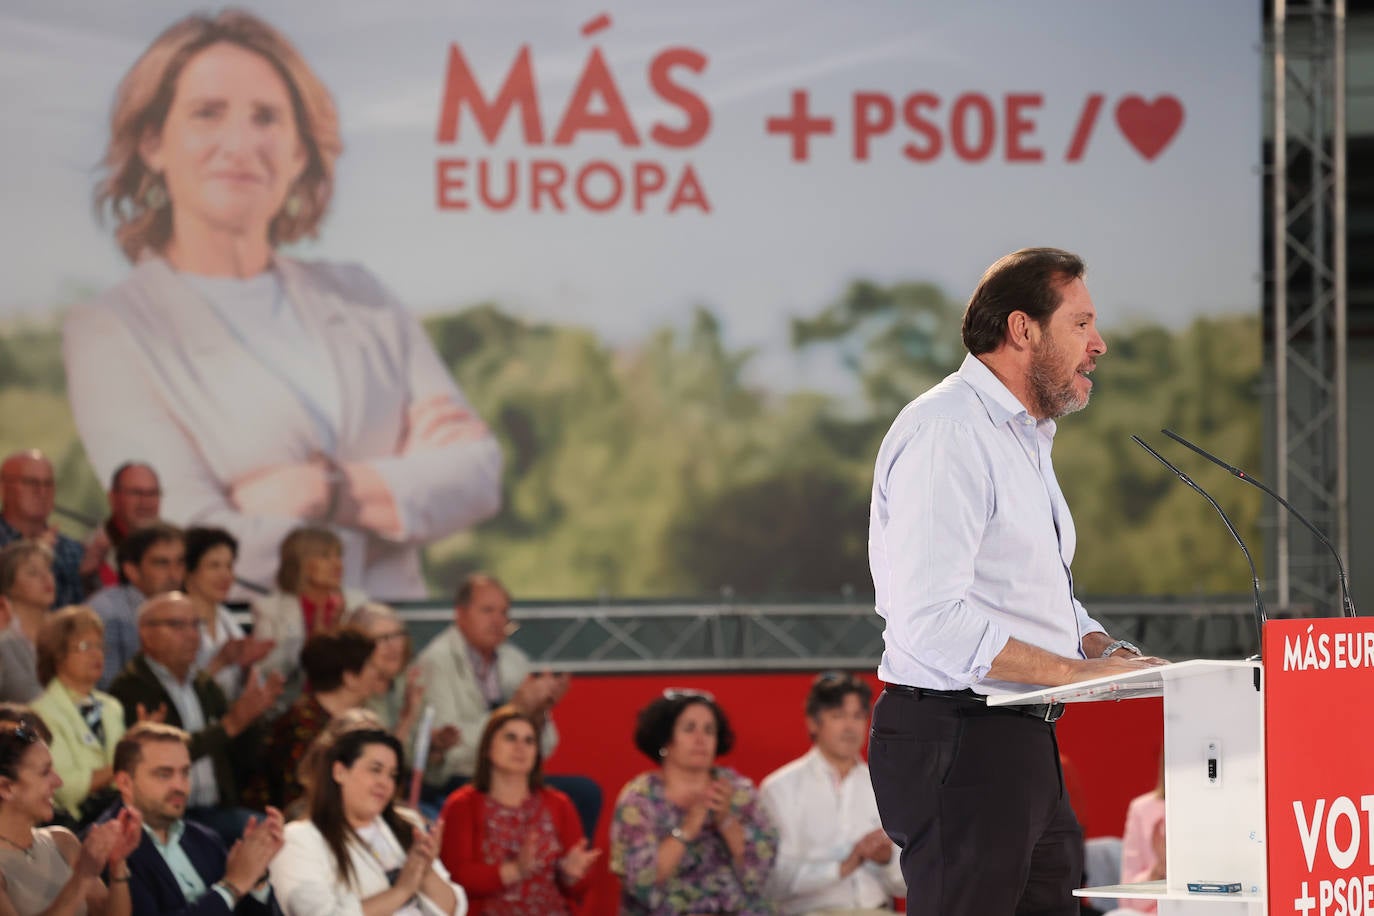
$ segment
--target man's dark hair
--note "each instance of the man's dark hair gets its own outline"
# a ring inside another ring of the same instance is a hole
[[[1061,303],[1063,287],[1068,283],[1083,276],[1087,267],[1080,257],[1064,250],[1052,248],[1025,248],[1000,258],[986,270],[970,299],[963,318],[962,339],[969,353],[976,356],[996,350],[1005,341],[1008,316],[1015,311],[1023,311],[1043,328]]]
[[[348,627],[335,631],[320,632],[309,637],[301,650],[300,662],[313,692],[328,692],[342,685],[345,673],[360,674],[365,667],[375,648],[375,641],[360,630]]]
[[[216,546],[225,546],[229,548],[232,556],[238,558],[238,541],[227,531],[221,528],[203,527],[191,527],[184,532],[185,552],[185,567],[188,574],[194,572],[206,554]]]
[[[858,696],[862,707],[866,711],[870,710],[872,694],[871,686],[851,674],[841,672],[825,672],[817,677],[810,688],[805,703],[805,715],[809,718],[815,718],[822,710],[842,707],[846,697],[851,694]]]
[[[510,592],[498,578],[487,573],[476,572],[466,576],[456,591],[454,602],[455,607],[468,607],[477,588],[484,586],[492,586],[497,588],[505,594],[507,601],[511,600]]]
[[[116,551],[116,559],[119,570],[119,579],[121,584],[130,584],[124,570],[125,565],[139,566],[146,553],[155,545],[166,542],[184,542],[184,536],[181,529],[163,522],[157,522],[131,532],[119,545]]]
[[[638,713],[634,737],[635,746],[652,761],[661,765],[662,757],[661,752],[672,740],[674,727],[678,719],[689,706],[700,704],[710,709],[713,714],[716,726],[716,756],[726,755],[733,748],[735,737],[725,713],[708,694],[688,691],[670,691],[651,702]]]
[[[143,746],[148,743],[179,743],[190,749],[190,737],[188,733],[177,727],[164,723],[146,721],[137,723],[127,731],[116,745],[111,768],[117,773],[123,772],[132,774],[142,757]]]
[[[157,475],[155,469],[145,461],[127,461],[119,465],[112,473],[110,483],[110,491],[119,491],[121,478],[127,470],[135,468],[144,468],[150,471],[156,479]]]

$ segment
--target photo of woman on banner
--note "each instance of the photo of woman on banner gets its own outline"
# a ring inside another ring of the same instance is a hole
[[[145,461],[156,469],[164,487],[163,514],[170,522],[226,527],[242,544],[237,572],[250,582],[269,583],[282,536],[302,523],[331,525],[343,540],[346,584],[390,600],[424,596],[418,547],[474,525],[499,507],[501,454],[492,434],[470,406],[413,315],[359,265],[288,259],[277,248],[316,234],[331,200],[336,157],[343,151],[337,114],[329,91],[284,36],[250,13],[232,11],[181,19],[158,36],[126,74],[116,93],[96,206],[114,218],[116,240],[134,268],[122,282],[67,314],[63,343],[69,398],[81,438],[98,477],[129,460]]]

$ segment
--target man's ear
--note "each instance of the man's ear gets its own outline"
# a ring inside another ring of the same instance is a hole
[[[1038,340],[1039,326],[1026,312],[1019,310],[1014,310],[1007,315],[1006,340],[1008,344],[1018,349],[1031,347]]]
[[[128,772],[120,771],[114,775],[114,783],[122,798],[126,806],[132,806],[132,777]]]

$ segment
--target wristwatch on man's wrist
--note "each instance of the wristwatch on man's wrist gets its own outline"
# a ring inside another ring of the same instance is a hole
[[[681,827],[674,827],[670,832],[669,836],[683,844],[684,846],[689,845],[693,840],[689,837],[688,837]]]
[[[1119,639],[1110,643],[1101,654],[1100,658],[1108,658],[1116,651],[1120,649],[1125,649],[1138,656],[1144,655],[1140,649],[1128,641]]]

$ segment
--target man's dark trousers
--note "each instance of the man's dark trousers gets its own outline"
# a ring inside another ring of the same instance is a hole
[[[1080,909],[1071,892],[1080,886],[1083,863],[1083,836],[1064,789],[1054,724],[1007,708],[988,707],[972,700],[901,692],[889,687],[874,706],[869,754],[870,774],[885,832],[901,847],[901,867],[908,887],[907,912],[913,916],[1076,916]]]

